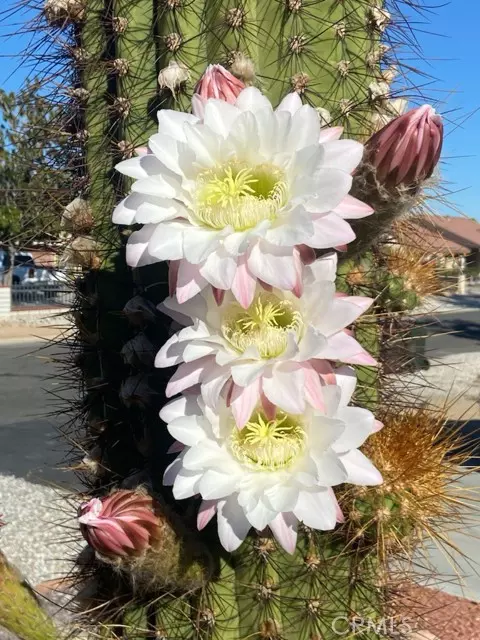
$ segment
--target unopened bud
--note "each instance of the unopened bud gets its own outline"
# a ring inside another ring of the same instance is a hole
[[[365,146],[365,161],[375,168],[377,181],[387,187],[408,187],[417,185],[431,176],[439,160],[443,141],[443,124],[440,117],[430,105],[423,105],[408,112],[394,119],[369,139]]]
[[[177,62],[172,60],[169,65],[160,71],[158,78],[158,82],[161,89],[168,88],[174,96],[180,87],[189,80],[190,74],[186,66]]]
[[[215,98],[233,104],[236,100],[241,91],[245,88],[245,84],[222,66],[218,64],[214,64],[208,66],[205,72],[195,88],[195,93],[204,101],[210,98]]]

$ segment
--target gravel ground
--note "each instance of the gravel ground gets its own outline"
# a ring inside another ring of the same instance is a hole
[[[454,406],[448,412],[450,418],[460,418],[461,416],[471,418],[480,414],[480,355],[478,351],[471,353],[461,353],[430,359],[430,368],[416,373],[391,376],[397,379],[400,387],[405,388],[415,389],[417,393],[421,391],[421,398],[438,406],[446,406],[454,402]]]
[[[400,609],[404,611],[405,618],[414,621],[418,620],[418,629],[425,630],[433,634],[439,640],[478,640],[480,636],[480,603],[474,602],[447,594],[431,588],[412,586],[405,589],[402,595],[402,605]]]
[[[65,503],[65,497],[57,490],[10,476],[0,476],[0,510],[7,525],[0,530],[0,547],[10,563],[14,565],[33,586],[45,581],[65,576],[71,570],[71,560],[82,546],[74,518],[74,508]]]

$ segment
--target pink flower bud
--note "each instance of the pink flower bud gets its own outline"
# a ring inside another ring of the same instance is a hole
[[[107,556],[139,556],[152,545],[159,535],[159,521],[154,512],[153,501],[151,497],[134,491],[120,490],[102,499],[94,498],[80,506],[78,517],[82,534],[91,547],[101,554]]]
[[[443,124],[441,118],[430,105],[423,105],[395,118],[369,139],[365,146],[365,161],[375,167],[377,180],[387,187],[414,186],[431,176],[439,160],[443,141]]]
[[[216,98],[227,102],[233,104],[240,93],[245,87],[244,83],[219,64],[209,65],[202,77],[196,86],[195,93],[204,101],[210,98]]]

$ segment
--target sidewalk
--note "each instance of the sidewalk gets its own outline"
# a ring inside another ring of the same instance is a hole
[[[10,344],[26,342],[42,341],[46,341],[54,340],[62,335],[68,328],[67,326],[60,326],[50,325],[46,326],[38,325],[0,325],[0,344]]]

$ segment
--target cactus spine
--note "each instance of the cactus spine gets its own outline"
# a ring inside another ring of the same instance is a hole
[[[75,437],[81,444],[81,467],[92,495],[105,495],[111,488],[144,485],[172,504],[173,498],[161,483],[171,439],[158,422],[158,410],[164,403],[165,374],[154,369],[151,355],[164,343],[170,329],[154,307],[168,295],[167,265],[148,265],[133,273],[125,267],[124,246],[131,229],[116,229],[110,222],[112,206],[129,191],[129,182],[112,171],[117,161],[128,158],[155,132],[155,112],[162,108],[188,110],[193,87],[208,63],[223,63],[247,84],[255,84],[276,104],[292,89],[317,108],[324,123],[343,126],[349,137],[366,138],[373,130],[374,115],[383,109],[389,92],[381,71],[386,48],[381,40],[390,16],[378,0],[129,0],[87,0],[84,11],[50,28],[66,30],[76,48],[72,60],[76,70],[75,107],[79,115],[76,136],[82,147],[84,163],[79,170],[78,195],[87,200],[95,219],[90,235],[90,268],[78,279],[76,360],[81,372],[83,422]],[[376,580],[377,558],[368,545],[347,539],[343,531],[320,534],[303,529],[293,558],[282,551],[271,538],[253,533],[238,551],[228,555],[219,547],[215,531],[208,527],[201,537],[216,561],[212,576],[207,576],[200,588],[185,591],[180,585],[152,592],[134,588],[93,559],[89,569],[96,571],[98,606],[114,598],[118,605],[104,609],[102,637],[142,640],[153,636],[167,640],[245,640],[252,637],[267,640],[329,640],[349,633],[348,622],[352,616],[381,617],[384,611],[384,591]],[[378,404],[377,379],[365,368],[357,403],[370,408]],[[374,355],[378,352],[378,330],[372,321],[360,327],[364,343]],[[175,504],[187,525],[193,528],[191,506]],[[134,358],[131,354],[140,336],[142,347]],[[377,637],[367,630],[365,637]]]

